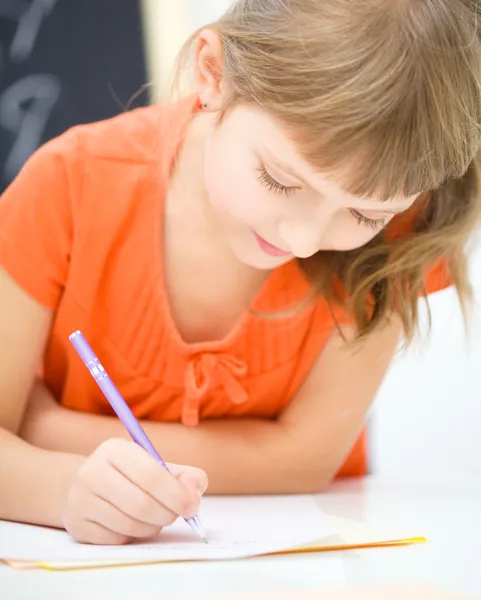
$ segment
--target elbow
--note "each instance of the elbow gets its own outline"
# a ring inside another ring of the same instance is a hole
[[[270,483],[269,487],[275,488],[271,493],[282,494],[314,494],[322,492],[334,479],[340,467],[332,453],[323,449],[313,448],[311,444],[304,444],[298,438],[294,439],[290,436],[283,436],[282,443],[275,446],[275,452],[269,453],[268,461],[270,476],[264,478],[265,485]]]
[[[296,490],[291,493],[298,494],[319,494],[325,491],[328,486],[331,482],[331,480],[319,480],[311,482],[303,483],[300,485],[296,486]]]
[[[277,493],[291,494],[315,494],[320,493],[325,490],[335,477],[337,471],[335,468],[331,468],[316,461],[314,464],[298,463],[283,471],[280,475],[280,486],[283,490]]]
[[[320,472],[308,476],[304,475],[293,476],[290,481],[289,490],[283,493],[300,494],[317,494],[323,492],[333,480],[333,477]]]

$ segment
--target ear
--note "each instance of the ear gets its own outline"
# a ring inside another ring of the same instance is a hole
[[[202,105],[207,105],[207,110],[219,110],[224,99],[223,73],[224,65],[222,44],[219,36],[213,29],[204,29],[199,33],[196,44],[195,67],[195,77],[197,94]]]

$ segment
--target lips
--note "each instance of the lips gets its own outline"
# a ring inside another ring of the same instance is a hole
[[[287,256],[291,254],[291,252],[281,249],[271,244],[259,236],[258,234],[254,233],[256,239],[261,249],[267,254],[277,257],[283,257]]]

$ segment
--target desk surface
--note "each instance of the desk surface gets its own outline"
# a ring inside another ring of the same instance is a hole
[[[287,589],[350,586],[392,581],[415,581],[467,594],[481,595],[481,482],[460,482],[456,484],[420,482],[395,482],[384,479],[369,478],[339,482],[333,485],[328,493],[318,496],[319,502],[326,513],[388,527],[406,527],[408,532],[427,536],[430,543],[405,547],[260,558],[234,562],[171,564],[71,572],[17,571],[0,566],[0,599],[5,600],[29,600],[33,598],[55,600],[99,599],[112,598],[116,600],[190,599],[206,596],[221,596]]]

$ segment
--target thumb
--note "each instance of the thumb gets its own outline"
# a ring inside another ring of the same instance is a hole
[[[170,464],[168,466],[174,476],[184,485],[190,490],[194,492],[198,497],[202,496],[206,491],[208,487],[208,478],[206,473],[201,469],[189,466]]]

